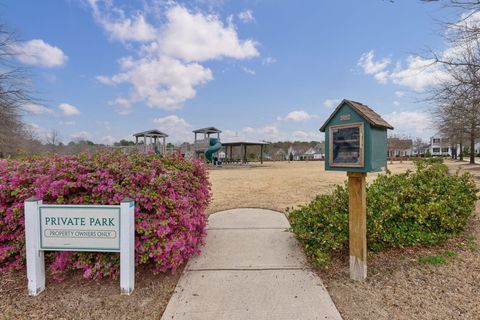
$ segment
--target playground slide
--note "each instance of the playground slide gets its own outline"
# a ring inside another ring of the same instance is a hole
[[[210,138],[210,147],[205,150],[205,158],[209,161],[213,163],[213,154],[214,154],[220,150],[222,146],[218,139],[214,138]]]

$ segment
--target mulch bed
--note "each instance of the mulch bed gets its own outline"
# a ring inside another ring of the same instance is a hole
[[[27,293],[27,285],[26,272],[8,272],[0,275],[0,319],[160,319],[173,292],[182,270],[175,273],[154,275],[151,270],[142,269],[137,270],[135,289],[132,295],[128,296],[120,295],[119,279],[105,279],[98,281],[83,279],[80,272],[73,272],[64,282],[55,282],[47,275],[46,290],[36,297],[30,297]]]

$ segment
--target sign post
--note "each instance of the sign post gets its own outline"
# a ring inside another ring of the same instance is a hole
[[[121,293],[128,295],[134,291],[134,275],[135,271],[134,250],[135,233],[134,216],[134,201],[128,198],[123,200],[120,205],[44,205],[41,199],[35,198],[30,198],[25,201],[25,227],[26,247],[28,290],[30,295],[36,296],[45,289],[45,274],[44,251],[81,251],[104,252],[120,252],[120,279]]]
[[[40,250],[39,241],[39,230],[38,228],[39,224],[38,207],[42,204],[42,200],[35,197],[31,197],[25,201],[24,207],[25,221],[26,251],[28,290],[29,295],[35,296],[42,292],[45,288],[45,273],[44,252]]]
[[[348,179],[349,203],[349,224],[350,278],[356,281],[364,280],[367,276],[367,253],[366,182],[367,172],[376,172],[384,170],[387,164],[387,129],[394,129],[375,112],[367,106],[358,102],[344,99],[337,107],[320,129],[321,132],[325,132],[325,170],[340,171],[346,171]]]
[[[122,218],[120,227],[121,231],[120,248],[120,279],[121,295],[129,295],[133,292],[134,286],[135,265],[134,248],[135,237],[134,218],[134,200],[127,198],[122,200],[120,205]]]

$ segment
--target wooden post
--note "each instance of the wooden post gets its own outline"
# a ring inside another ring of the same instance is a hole
[[[29,295],[36,296],[42,292],[45,288],[45,273],[44,252],[40,251],[39,234],[39,206],[42,205],[42,200],[36,197],[32,197],[24,201],[25,234],[26,241],[25,242],[26,260],[27,268],[28,290]]]
[[[121,248],[120,253],[120,279],[121,295],[129,295],[133,292],[135,283],[135,260],[134,255],[135,247],[134,249],[135,239],[135,204],[133,200],[129,198],[125,198],[121,202],[120,206],[121,210],[120,243]]]
[[[366,219],[366,172],[347,172],[348,179],[349,199],[349,240],[350,262],[350,278],[355,281],[359,281],[364,280],[367,276],[367,258]]]
[[[263,163],[263,145],[259,146],[261,147],[260,154],[260,161],[262,165]]]

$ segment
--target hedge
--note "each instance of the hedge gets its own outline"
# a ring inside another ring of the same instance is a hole
[[[475,208],[478,190],[469,173],[448,175],[448,169],[441,158],[419,160],[415,161],[415,170],[399,174],[381,174],[367,186],[367,241],[369,250],[378,251],[388,247],[398,247],[439,244],[463,231]],[[301,242],[309,256],[320,266],[327,266],[331,253],[345,250],[348,246],[348,191],[346,185],[338,186],[329,194],[317,196],[313,201],[290,212],[289,217],[293,231]]]
[[[24,200],[32,196],[42,198],[45,204],[89,204],[118,205],[123,198],[129,197],[135,200],[135,220],[136,224],[135,249],[135,257],[136,265],[151,265],[153,272],[163,272],[176,269],[193,255],[199,252],[199,247],[204,241],[207,218],[205,212],[211,197],[207,173],[203,165],[196,161],[188,161],[177,155],[161,158],[157,155],[149,154],[137,154],[126,155],[119,153],[104,152],[95,154],[82,154],[75,156],[32,157],[14,160],[0,160],[0,272],[11,269],[19,270],[25,267]],[[65,252],[49,252],[46,256],[48,266],[56,280],[61,280],[68,270],[81,269],[85,278],[116,277],[119,273],[119,254],[111,253]]]

